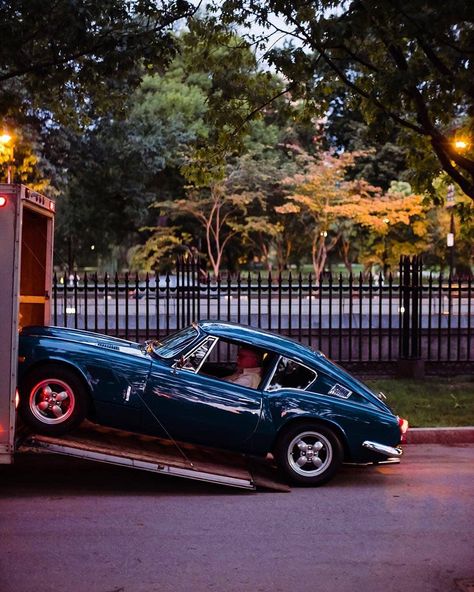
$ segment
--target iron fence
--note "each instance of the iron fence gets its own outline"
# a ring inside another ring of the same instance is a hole
[[[161,275],[92,276],[54,277],[52,309],[53,324],[99,332],[137,341],[150,338],[160,338],[199,319],[216,319],[241,323],[287,335],[322,351],[335,360],[348,365],[355,363],[384,364],[403,359],[422,359],[435,365],[439,363],[470,363],[474,361],[473,308],[473,279],[424,273],[420,259],[402,258],[398,275],[385,278],[380,275],[337,276],[325,274],[318,278],[308,275],[239,274],[235,276],[217,277],[202,273],[197,262],[178,262],[176,273]]]

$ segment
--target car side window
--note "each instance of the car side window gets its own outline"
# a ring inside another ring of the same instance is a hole
[[[195,349],[189,354],[187,356],[182,364],[180,364],[180,368],[194,372],[198,372],[205,360],[217,341],[217,339],[212,337],[208,337]]]
[[[268,391],[274,391],[285,388],[292,388],[304,390],[308,388],[313,383],[317,377],[317,373],[303,365],[293,360],[282,356],[278,362],[274,373],[266,389]]]

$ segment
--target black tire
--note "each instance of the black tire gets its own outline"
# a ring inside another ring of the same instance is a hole
[[[71,430],[82,422],[86,416],[89,402],[89,397],[85,385],[74,372],[60,365],[49,364],[32,370],[25,378],[19,388],[20,394],[19,412],[24,422],[34,430],[45,435],[61,435]]]
[[[314,486],[321,485],[327,482],[335,475],[343,460],[343,447],[340,440],[334,431],[324,425],[315,422],[298,424],[291,428],[282,435],[276,447],[275,452],[277,463],[287,476],[291,482],[301,485]]]

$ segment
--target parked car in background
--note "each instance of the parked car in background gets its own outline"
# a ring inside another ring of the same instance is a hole
[[[24,421],[33,429],[41,433],[59,435],[75,428],[86,418],[103,425],[155,436],[263,456],[272,453],[278,465],[291,481],[306,485],[319,485],[332,478],[343,461],[360,462],[376,461],[401,455],[400,442],[408,424],[394,415],[383,399],[320,353],[287,338],[249,327],[230,323],[203,321],[159,341],[148,341],[141,344],[89,332],[57,327],[26,327],[20,334],[19,359],[19,410]],[[235,370],[235,358],[240,347],[250,347],[259,353],[262,363],[259,385],[253,388],[226,380]]]

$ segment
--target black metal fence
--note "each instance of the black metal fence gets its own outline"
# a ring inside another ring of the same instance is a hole
[[[385,279],[380,275],[342,277],[325,274],[316,279],[313,275],[289,274],[285,276],[268,274],[215,277],[202,273],[197,261],[178,262],[176,273],[159,276],[119,275],[54,277],[52,311],[54,324],[119,336],[138,341],[153,337],[161,337],[200,319],[218,319],[250,325],[290,336],[317,349],[347,366],[382,367],[386,373],[399,360],[423,360],[438,370],[445,362],[470,370],[474,361],[473,304],[473,278],[445,277],[423,272],[421,259],[402,258],[399,273]]]

